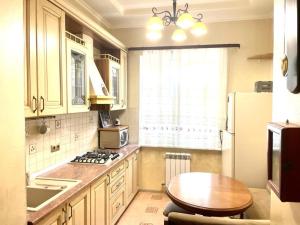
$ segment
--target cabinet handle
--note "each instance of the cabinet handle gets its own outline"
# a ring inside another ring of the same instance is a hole
[[[41,112],[43,112],[45,108],[45,99],[41,96],[40,98],[42,102],[42,105]]]
[[[67,223],[67,213],[65,209],[66,208],[62,208],[62,211],[64,215],[64,222],[61,224],[63,225]]]
[[[32,99],[33,100],[33,104],[31,104],[35,106],[34,107],[32,110],[34,114],[37,110],[37,99],[34,95]]]
[[[73,211],[72,205],[69,203],[69,207],[70,207],[71,214],[68,219],[70,220],[72,218],[73,214],[72,210]]]
[[[287,55],[284,55],[281,62],[281,66],[282,74],[283,76],[287,76],[288,68],[288,59]]]
[[[126,158],[126,169],[130,168],[129,167],[129,162]]]
[[[110,185],[110,176],[111,175],[107,174],[108,181],[107,186]]]
[[[121,205],[120,201],[116,207],[117,211]]]

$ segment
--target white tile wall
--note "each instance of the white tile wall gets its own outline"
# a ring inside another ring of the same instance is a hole
[[[88,112],[86,113],[82,113],[58,115],[53,118],[44,119],[48,127],[50,127],[50,131],[43,135],[39,133],[39,127],[42,123],[43,119],[31,120],[26,120],[26,140],[25,144],[26,158],[26,172],[32,174],[48,168],[48,167],[53,166],[67,160],[70,160],[76,156],[84,153],[87,151],[97,148],[98,144],[98,136],[97,132],[98,122],[98,116],[97,112]],[[37,153],[29,154],[29,146],[32,144],[36,145],[37,149]],[[51,152],[51,145],[57,145],[60,144],[60,151],[55,152]],[[61,122],[61,128],[56,128],[55,123],[56,119]]]

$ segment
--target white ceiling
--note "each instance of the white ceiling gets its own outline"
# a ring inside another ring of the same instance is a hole
[[[183,8],[185,3],[189,3],[189,12],[194,15],[201,13],[204,15],[204,22],[210,23],[210,22],[233,21],[272,18],[273,12],[273,0],[177,0],[178,8]],[[80,1],[84,1],[92,10],[98,17],[103,19],[103,23],[110,28],[144,27],[147,20],[152,14],[151,7],[156,7],[160,10],[172,10],[172,0],[78,0]]]

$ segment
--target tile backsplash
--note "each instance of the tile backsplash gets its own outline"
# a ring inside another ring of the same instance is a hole
[[[87,151],[95,149],[98,145],[98,136],[97,132],[98,124],[98,112],[87,112],[85,113],[81,113],[58,115],[54,118],[36,119],[37,120],[27,119],[25,124],[26,134],[25,150],[26,152],[26,172],[30,173],[30,174],[38,172],[61,163],[65,161],[70,160],[76,156],[84,153]],[[45,134],[40,134],[39,129],[43,121],[51,129]],[[60,150],[55,152],[51,152],[51,146],[55,145],[60,145]],[[36,147],[36,151],[30,152],[30,147]]]

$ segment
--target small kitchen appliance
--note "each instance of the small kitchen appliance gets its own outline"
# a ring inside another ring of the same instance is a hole
[[[128,144],[128,137],[129,139],[128,132],[128,126],[124,126],[120,125],[122,126],[109,127],[105,128],[101,128],[99,129],[100,135],[99,133],[100,139],[100,148],[110,148],[115,149],[120,148]]]

